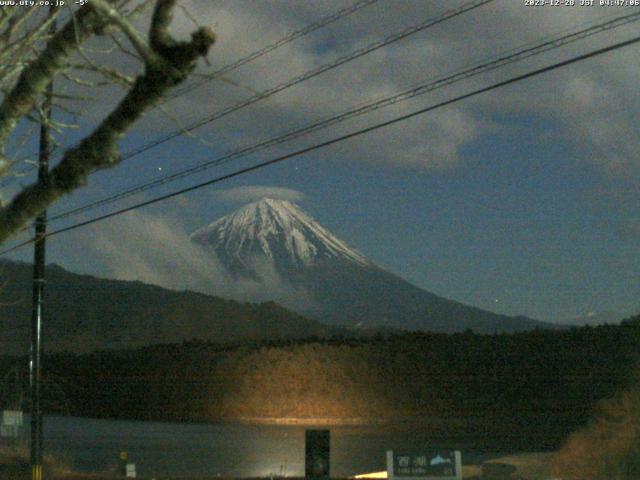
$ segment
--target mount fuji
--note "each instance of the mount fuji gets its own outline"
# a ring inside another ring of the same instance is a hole
[[[450,333],[471,329],[479,333],[508,332],[557,327],[552,324],[521,317],[513,317],[497,314],[444,298],[419,288],[382,268],[330,232],[292,202],[266,198],[247,205],[191,234],[191,240],[213,253],[230,274],[238,280],[247,279],[269,282],[275,278],[307,292],[306,305],[289,305],[300,313],[330,324],[344,326],[385,327]]]

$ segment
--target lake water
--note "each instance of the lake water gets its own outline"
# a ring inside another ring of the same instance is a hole
[[[248,477],[276,475],[304,476],[304,427],[225,424],[198,424],[120,421],[54,416],[45,416],[45,452],[53,454],[77,470],[87,472],[113,471],[118,467],[120,451],[127,451],[131,462],[136,464],[138,475],[152,476],[225,476]],[[461,448],[455,445],[430,445],[427,440],[429,432],[390,430],[377,427],[341,427],[331,429],[331,475],[342,477],[385,469],[385,451],[391,449],[426,447]],[[497,455],[463,450],[463,463],[472,463]]]

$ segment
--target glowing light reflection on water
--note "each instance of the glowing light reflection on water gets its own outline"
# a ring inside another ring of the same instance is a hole
[[[136,463],[138,475],[147,477],[160,476],[224,476],[247,477],[277,475],[304,476],[304,427],[226,424],[202,424],[120,421],[54,416],[45,416],[45,451],[59,457],[75,469],[86,472],[117,471],[120,450],[127,451],[131,462]],[[376,427],[331,427],[331,476],[345,477],[365,472],[384,470],[385,450],[424,446],[425,438],[415,432],[386,431]],[[463,458],[465,464],[498,455],[465,452]]]

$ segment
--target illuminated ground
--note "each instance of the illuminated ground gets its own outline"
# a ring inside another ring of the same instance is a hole
[[[516,467],[515,478],[525,478],[529,480],[547,480],[551,478],[547,467],[552,453],[526,453],[508,456],[492,460],[487,463],[498,463],[511,465]],[[75,473],[70,472],[60,472],[51,476],[51,480],[116,480],[123,477],[108,475]],[[1,480],[30,480],[30,475],[25,465],[17,469],[6,469],[7,465],[0,464],[0,474]],[[478,465],[465,465],[463,469],[463,479],[481,479],[482,468]],[[354,479],[386,479],[387,475],[385,471],[355,475]],[[208,477],[189,478],[189,480],[226,480],[220,477],[212,476]],[[179,480],[181,477],[156,477],[156,480]],[[287,477],[287,480],[297,480],[297,477]]]

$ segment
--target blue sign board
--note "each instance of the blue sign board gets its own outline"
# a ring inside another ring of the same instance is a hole
[[[409,451],[403,450],[387,452],[387,471],[389,480],[396,478],[400,480],[458,480],[462,479],[461,455],[460,451],[441,449],[423,449]]]

